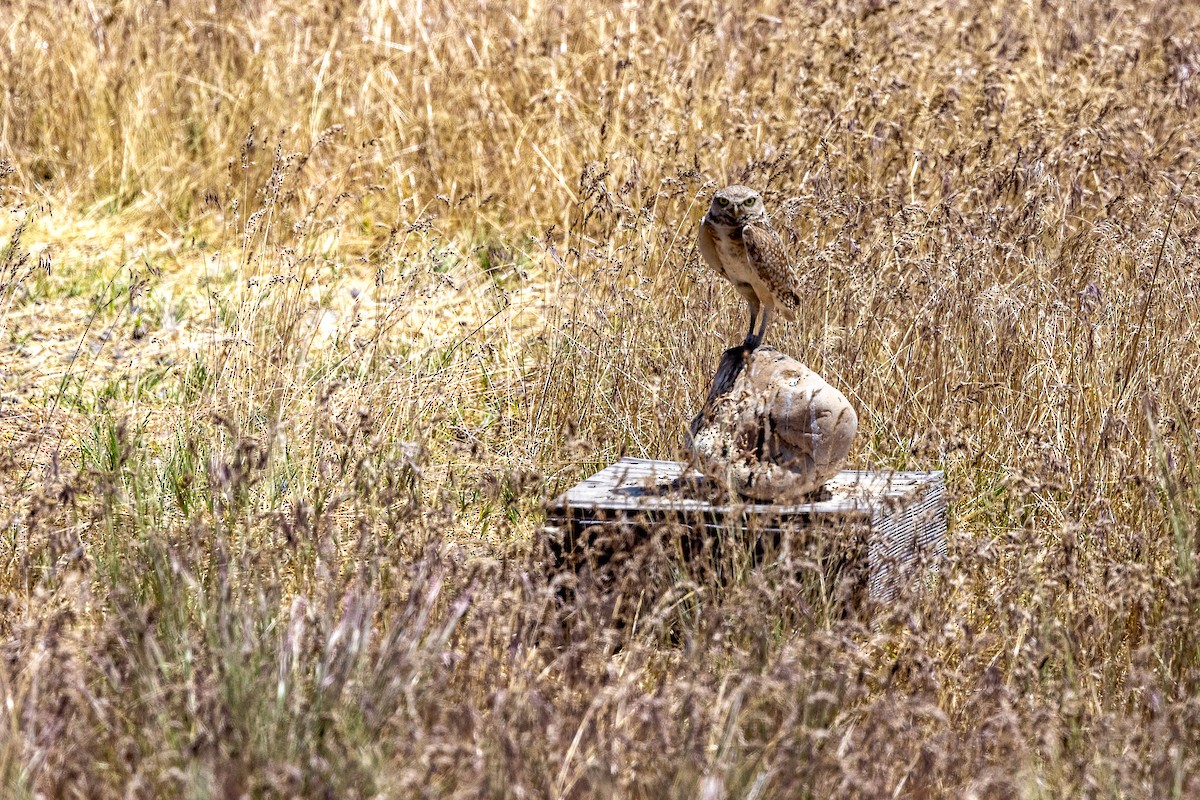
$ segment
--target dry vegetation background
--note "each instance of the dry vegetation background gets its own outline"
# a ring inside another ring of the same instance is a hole
[[[13,0],[0,8],[0,267],[0,780],[4,797],[1194,797],[1200,795],[1199,342],[1197,338],[1200,8],[1190,3],[884,2],[489,3],[446,0],[175,0],[164,2]],[[613,590],[639,609],[637,625],[614,623],[590,586],[559,592],[535,543],[541,501],[620,455],[682,457],[682,433],[722,349],[741,339],[742,301],[701,267],[691,238],[713,187],[736,180],[762,188],[799,268],[808,305],[801,321],[774,326],[771,340],[840,385],[860,412],[855,466],[944,469],[953,496],[950,556],[940,583],[873,618],[842,608],[798,555],[717,586],[650,552]]]

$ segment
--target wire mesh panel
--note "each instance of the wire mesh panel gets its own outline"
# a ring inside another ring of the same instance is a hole
[[[770,504],[733,497],[713,481],[677,462],[624,458],[563,493],[550,505],[547,522],[553,551],[562,563],[584,550],[601,550],[604,557],[621,558],[621,551],[666,526],[701,533],[735,536],[775,537],[777,546],[798,542],[829,544],[828,538],[849,557],[865,553],[868,597],[873,601],[891,600],[901,588],[920,580],[945,552],[947,524],[944,478],[942,472],[843,471],[827,483],[819,495],[797,504]]]

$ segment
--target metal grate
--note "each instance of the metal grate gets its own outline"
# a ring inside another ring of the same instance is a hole
[[[893,599],[902,587],[916,581],[945,553],[947,524],[946,498],[943,472],[843,471],[827,483],[821,496],[811,502],[783,505],[738,500],[719,490],[715,483],[678,462],[623,458],[559,496],[549,507],[547,525],[565,534],[565,548],[586,540],[584,533],[590,526],[617,523],[643,529],[666,521],[694,529],[737,531],[751,528],[786,533],[817,528],[848,530],[857,541],[845,543],[848,553],[865,538],[868,573],[868,597],[876,602]]]

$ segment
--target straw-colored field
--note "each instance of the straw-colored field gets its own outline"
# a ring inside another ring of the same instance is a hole
[[[569,798],[1200,797],[1200,334],[1200,7],[1186,3],[903,2],[844,0],[765,4],[406,0],[10,0],[0,11],[0,796],[16,798],[439,797]],[[837,587],[816,585],[801,552],[714,584],[708,569],[649,554],[602,598],[553,583],[536,535],[543,500],[622,455],[683,459],[683,433],[721,352],[744,335],[744,302],[699,262],[693,234],[715,188],[736,181],[761,189],[801,277],[804,312],[768,337],[842,389],[859,411],[853,466],[944,470],[952,497],[950,556],[935,587],[873,618],[837,604]],[[633,624],[609,617],[613,598],[638,610]]]

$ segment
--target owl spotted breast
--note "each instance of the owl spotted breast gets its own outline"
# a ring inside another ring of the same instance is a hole
[[[735,185],[718,190],[699,228],[698,246],[705,261],[714,270],[729,280],[748,303],[750,312],[750,328],[743,346],[750,350],[761,344],[772,315],[777,308],[787,319],[794,319],[799,299],[796,289],[796,280],[788,261],[778,234],[772,229],[759,193],[745,186]]]

